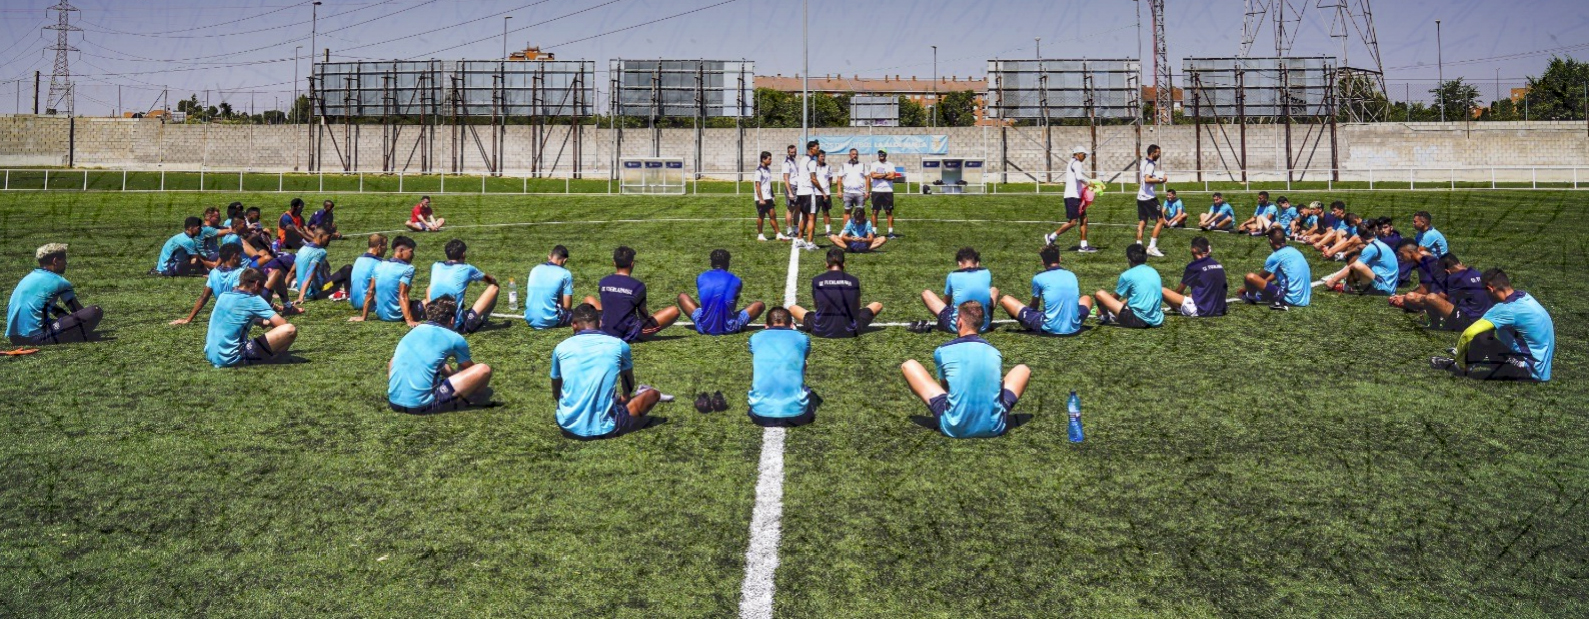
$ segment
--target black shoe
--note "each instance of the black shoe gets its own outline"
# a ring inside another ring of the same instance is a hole
[[[1288,311],[1288,305],[1283,301],[1276,301],[1270,305],[1270,309],[1278,311]]]
[[[719,412],[723,412],[728,410],[728,404],[722,392],[718,391],[713,393],[710,400],[712,410]]]
[[[695,400],[694,405],[696,410],[702,414],[712,412],[712,401],[709,395],[701,392]]]

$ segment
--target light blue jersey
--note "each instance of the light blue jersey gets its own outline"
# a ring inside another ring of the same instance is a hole
[[[1369,267],[1374,274],[1374,281],[1373,286],[1376,291],[1387,294],[1395,294],[1399,275],[1399,263],[1394,251],[1383,241],[1376,238],[1364,248],[1359,255],[1358,260]]]
[[[980,329],[984,331],[990,327],[992,319],[991,274],[985,267],[970,267],[951,272],[946,279],[944,294],[949,295],[951,299],[947,328],[952,331],[956,329],[959,304],[973,300],[979,302],[984,310],[984,319]]]
[[[1287,305],[1300,307],[1309,305],[1311,298],[1311,269],[1306,259],[1300,251],[1293,247],[1285,246],[1273,252],[1266,260],[1264,270],[1276,276],[1276,283],[1284,295],[1283,299]]]
[[[256,294],[233,290],[220,295],[211,314],[206,339],[205,356],[215,367],[220,368],[237,365],[243,361],[244,350],[251,329],[256,322],[273,320],[277,315],[268,302]]]
[[[1182,214],[1185,210],[1184,202],[1181,199],[1177,198],[1172,200],[1168,200],[1165,204],[1163,217],[1166,219],[1172,219]]]
[[[1162,324],[1164,319],[1162,304],[1162,280],[1158,272],[1146,263],[1131,268],[1121,274],[1117,282],[1115,293],[1132,311],[1134,315],[1148,325],[1156,327]]]
[[[861,224],[857,225],[852,217],[845,225],[841,232],[841,236],[848,236],[863,240],[867,236],[875,234],[875,229],[869,220],[863,219]]]
[[[629,413],[617,404],[618,386],[621,372],[633,370],[630,344],[598,330],[584,330],[558,344],[552,354],[550,377],[555,380],[562,379],[562,396],[559,400],[555,416],[559,426],[569,433],[584,437],[606,435],[617,428],[615,415]]]
[[[1217,227],[1226,228],[1234,227],[1234,208],[1228,203],[1217,205],[1211,205],[1209,212],[1214,215],[1213,220],[1217,221],[1222,220],[1224,221]]]
[[[385,321],[404,321],[402,304],[410,301],[400,296],[400,285],[412,286],[416,268],[409,263],[393,259],[382,263],[376,268],[374,276],[376,283],[375,311],[379,319]]]
[[[389,364],[388,399],[391,404],[414,409],[423,409],[436,402],[435,390],[444,379],[441,369],[454,357],[460,364],[471,361],[469,345],[461,334],[430,321],[411,329],[400,341]]]
[[[208,273],[206,284],[214,297],[219,298],[222,294],[232,291],[238,287],[243,268],[234,268],[218,267]]]
[[[203,255],[208,259],[213,260],[217,258],[219,246],[218,240],[222,229],[206,225],[201,228],[199,239]]]
[[[46,324],[51,322],[46,310],[58,302],[66,303],[75,299],[72,284],[58,273],[38,267],[20,280],[9,299],[7,310],[6,336],[32,338],[43,334]]]
[[[562,326],[565,322],[564,315],[567,310],[563,305],[563,297],[573,295],[573,276],[569,270],[561,266],[549,262],[536,266],[530,271],[526,281],[525,294],[525,320],[532,328],[544,329]]]
[[[326,282],[325,275],[328,271],[327,262],[327,251],[322,247],[310,242],[305,242],[303,246],[296,254],[295,270],[298,285],[302,286],[304,282],[309,282],[309,289],[312,294],[323,287]]]
[[[952,340],[936,349],[934,355],[938,378],[948,384],[947,402],[938,416],[940,430],[951,438],[974,438],[998,436],[1006,430],[1006,412],[1002,382],[1002,354],[979,336],[966,336]]]
[[[1526,354],[1532,377],[1540,381],[1550,381],[1553,357],[1556,341],[1553,321],[1548,313],[1533,296],[1515,290],[1505,301],[1496,304],[1484,314],[1483,319],[1494,325],[1497,338],[1515,353]]]
[[[356,311],[363,308],[368,287],[376,269],[383,262],[383,259],[371,253],[365,253],[355,260],[350,273],[350,281],[348,285],[348,293],[350,304]]]
[[[1074,334],[1081,329],[1083,317],[1079,304],[1080,294],[1078,279],[1073,272],[1055,266],[1035,275],[1031,283],[1033,298],[1042,298],[1044,319],[1042,327],[1043,332],[1060,335]]]
[[[809,335],[787,327],[770,327],[751,336],[748,345],[753,358],[753,383],[748,395],[750,413],[759,417],[778,418],[791,418],[805,413],[809,406],[809,393],[803,382],[809,350]]]
[[[457,312],[455,318],[455,327],[461,327],[463,316],[471,307],[466,300],[467,289],[472,282],[484,280],[485,274],[475,267],[466,263],[449,261],[433,263],[430,273],[429,295],[427,302],[442,296],[451,296],[457,303]]]
[[[1422,232],[1418,232],[1415,236],[1415,241],[1419,246],[1427,249],[1431,255],[1437,258],[1442,257],[1449,252],[1449,246],[1446,237],[1434,227]]]
[[[1289,230],[1293,222],[1301,216],[1297,208],[1292,205],[1279,212],[1278,219],[1274,222],[1285,230]]]
[[[155,269],[161,272],[167,272],[176,267],[179,259],[184,254],[188,257],[203,255],[199,242],[196,238],[189,236],[185,231],[178,233],[167,240],[162,247]]]
[[[1278,209],[1274,203],[1270,203],[1268,204],[1260,204],[1255,206],[1255,211],[1253,217],[1268,217],[1272,223],[1274,221],[1278,213]]]

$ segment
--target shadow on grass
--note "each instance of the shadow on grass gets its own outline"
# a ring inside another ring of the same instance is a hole
[[[926,415],[915,415],[908,417],[911,423],[936,433],[942,434],[937,418]],[[1011,414],[1007,420],[1005,433],[998,436],[1003,436],[1014,430],[1031,422],[1034,416],[1030,414]]]

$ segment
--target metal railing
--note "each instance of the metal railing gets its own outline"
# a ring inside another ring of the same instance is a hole
[[[0,177],[0,192],[50,191],[275,193],[298,192],[376,194],[597,195],[622,193],[608,170],[591,170],[587,178],[349,172],[290,173],[241,170],[125,170],[40,168],[36,169],[4,169]],[[1169,170],[1170,187],[1182,193],[1205,193],[1217,191],[1298,191],[1571,190],[1589,189],[1589,166],[1502,166],[1479,168],[1446,167],[1393,168],[1340,170],[1338,176],[1327,169],[1301,170],[1212,170],[1196,171]],[[1064,171],[985,172],[985,182],[1004,177],[1008,182],[988,182],[980,187],[982,195],[1050,194],[1064,191],[1062,183],[1038,182],[1033,179],[1062,178]],[[686,180],[687,195],[750,194],[751,181],[735,181],[735,170],[707,170]],[[1135,171],[1099,171],[1112,192],[1135,191]],[[896,191],[920,195],[923,183],[918,179],[898,183]],[[980,195],[970,191],[948,195]]]

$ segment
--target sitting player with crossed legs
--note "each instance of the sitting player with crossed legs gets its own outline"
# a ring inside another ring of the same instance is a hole
[[[1013,423],[1010,413],[1029,383],[1031,371],[1025,364],[1017,365],[1001,378],[1002,354],[979,335],[984,316],[983,306],[975,301],[964,301],[956,310],[957,338],[937,348],[934,353],[936,376],[912,358],[900,366],[908,386],[927,406],[934,418],[939,431],[950,438],[978,438],[999,436],[1006,432]]]

